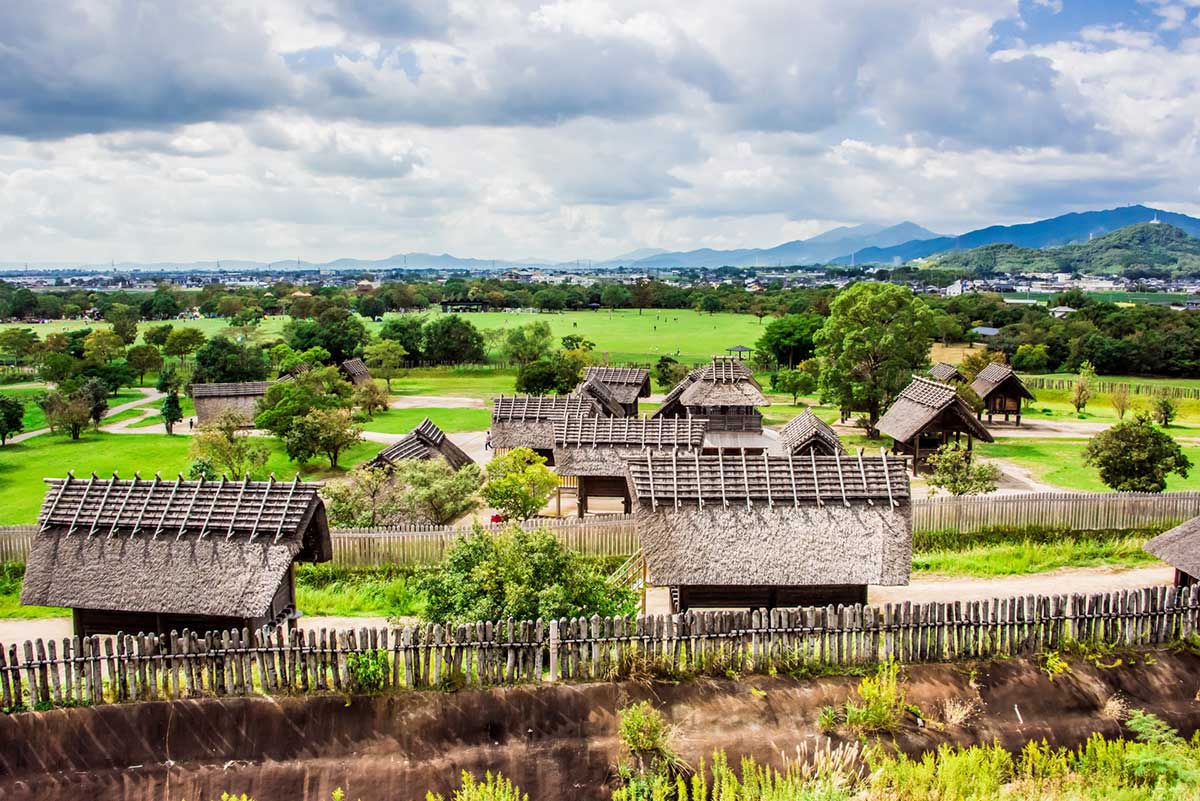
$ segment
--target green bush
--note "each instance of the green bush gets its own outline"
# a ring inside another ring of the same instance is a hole
[[[309,615],[358,616],[363,615],[379,615],[391,618],[419,616],[424,608],[424,597],[414,576],[416,567],[394,565],[352,569],[326,563],[314,565],[298,565],[296,573],[298,607]]]
[[[385,690],[390,665],[388,651],[381,649],[347,653],[346,662],[348,677],[347,691],[351,694],[376,694]]]
[[[452,544],[443,563],[424,569],[418,583],[427,600],[424,616],[433,622],[472,622],[480,620],[555,618],[599,615],[603,616],[631,614],[636,607],[636,597],[629,589],[612,585],[594,560],[589,560],[563,546],[550,531],[542,530],[528,531],[515,525],[498,534],[477,527],[473,534]]]
[[[494,775],[490,773],[485,774],[485,780],[481,783],[477,782],[472,774],[464,771],[462,775],[462,787],[454,792],[449,801],[529,801],[528,795],[523,793],[508,779],[498,774]],[[426,801],[447,801],[441,794],[426,793]]]

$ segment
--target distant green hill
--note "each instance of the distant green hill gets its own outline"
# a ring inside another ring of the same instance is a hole
[[[1076,272],[1097,275],[1145,276],[1150,275],[1200,275],[1200,240],[1177,227],[1163,223],[1140,223],[1121,228],[1106,235],[1083,243],[1043,249],[1021,247],[1009,244],[992,244],[968,250],[946,252],[930,259],[928,265],[942,269],[957,270],[980,276],[999,273]]]

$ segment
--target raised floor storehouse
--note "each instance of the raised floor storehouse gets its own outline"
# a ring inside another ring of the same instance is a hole
[[[1026,387],[1010,366],[994,362],[987,365],[977,376],[971,387],[983,402],[990,425],[994,414],[1003,414],[1005,421],[1009,421],[1010,414],[1015,416],[1016,425],[1020,426],[1022,402],[1026,399],[1034,400],[1034,396]]]
[[[878,422],[877,429],[894,440],[894,452],[911,457],[914,476],[930,454],[949,442],[960,446],[962,434],[966,435],[965,449],[970,453],[974,437],[990,443],[994,439],[963,399],[959,397],[954,387],[914,375],[911,384],[903,390]]]
[[[295,482],[144,480],[99,479],[93,475],[90,479],[50,479],[26,568],[20,603],[71,608],[76,635],[170,631],[186,628],[199,631],[282,623],[295,616],[294,562],[328,562],[332,557],[330,534],[318,484]]]
[[[641,368],[599,367],[588,367],[585,371],[585,380],[597,380],[606,386],[617,401],[624,407],[626,417],[634,417],[638,415],[638,398],[648,398],[651,392],[649,369]]]
[[[866,602],[867,585],[907,585],[912,555],[910,487],[903,459],[889,456],[792,457],[646,456],[629,459],[626,475],[636,502],[636,523],[651,585],[671,587],[679,610],[696,607],[774,607]]]
[[[470,456],[450,440],[442,430],[427,417],[422,422],[400,440],[384,448],[372,461],[375,466],[392,469],[405,460],[425,460],[442,458],[456,471],[473,462]]]
[[[197,424],[203,425],[213,420],[223,411],[231,409],[239,413],[248,423],[252,422],[256,414],[257,403],[274,383],[270,381],[256,381],[254,382],[193,384],[188,387],[195,405]]]

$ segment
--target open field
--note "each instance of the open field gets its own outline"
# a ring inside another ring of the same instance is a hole
[[[437,426],[447,433],[453,433],[469,431],[486,431],[490,424],[490,413],[489,409],[469,408],[417,408],[391,409],[384,413],[377,413],[374,418],[360,423],[366,431],[394,434],[408,433],[426,417],[430,418]]]
[[[1065,439],[1047,440],[1008,438],[999,438],[993,443],[977,443],[976,447],[981,456],[1005,460],[1028,470],[1036,480],[1062,488],[1080,491],[1095,492],[1110,491],[1101,482],[1096,471],[1082,463],[1086,441]],[[1200,446],[1186,444],[1182,450],[1197,466],[1186,479],[1173,475],[1167,479],[1167,491],[1200,489]]]

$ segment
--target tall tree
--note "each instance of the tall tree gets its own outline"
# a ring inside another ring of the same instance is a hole
[[[240,480],[251,475],[264,467],[270,455],[270,444],[262,438],[253,436],[244,430],[245,416],[233,409],[225,409],[219,413],[215,419],[197,428],[190,447],[192,457],[209,465],[234,480]]]
[[[302,352],[317,345],[328,351],[333,362],[339,363],[359,353],[363,343],[368,339],[366,329],[360,318],[345,309],[337,307],[329,307],[320,313],[315,320],[294,320],[285,326],[284,333],[288,343],[294,350]]]
[[[364,347],[364,360],[375,376],[383,377],[389,394],[391,390],[390,382],[399,372],[408,353],[400,342],[392,339],[383,339]]]
[[[146,344],[152,345],[161,348],[166,344],[167,340],[174,328],[170,322],[162,325],[150,326],[143,334],[143,339]]]
[[[0,446],[4,445],[9,437],[22,431],[25,405],[19,398],[9,395],[0,395]]]
[[[1142,412],[1103,431],[1093,437],[1085,449],[1085,464],[1096,467],[1104,484],[1115,491],[1160,492],[1165,490],[1167,477],[1174,473],[1185,479],[1192,464],[1179,445],[1171,436],[1155,426],[1147,414]]]
[[[110,362],[119,357],[124,351],[125,346],[122,338],[112,330],[99,329],[88,335],[84,342],[84,354],[87,359],[100,363]]]
[[[424,328],[425,354],[426,358],[438,364],[451,364],[482,363],[486,361],[483,337],[475,326],[467,320],[457,315],[446,315],[429,322]]]
[[[346,407],[351,403],[353,388],[333,366],[305,372],[295,376],[292,380],[273,384],[260,401],[255,421],[257,427],[267,430],[285,441],[298,420],[313,411]]]
[[[284,440],[285,448],[290,458],[302,464],[320,453],[328,458],[330,468],[337,468],[342,452],[361,441],[362,428],[354,425],[350,410],[342,408],[315,409],[294,421]]]
[[[507,519],[523,521],[535,516],[547,503],[551,494],[558,486],[558,478],[546,465],[546,460],[528,448],[515,448],[505,454],[497,457],[487,464],[486,472],[487,480],[482,489],[482,495],[490,506],[503,512]]]
[[[479,467],[473,463],[465,465],[456,471],[442,459],[408,460],[396,470],[396,479],[400,486],[399,506],[404,517],[411,522],[438,525],[447,525],[479,507],[479,492],[482,481],[482,473]]]
[[[821,365],[820,387],[822,399],[845,410],[854,409],[866,412],[870,436],[877,436],[876,425],[884,407],[910,383],[913,374],[927,367],[933,327],[932,314],[926,305],[907,288],[891,284],[857,283],[837,296],[831,304],[829,317],[815,338]]]
[[[170,331],[164,343],[163,350],[165,355],[178,358],[182,361],[186,361],[187,357],[196,352],[205,344],[206,338],[203,332],[193,327],[182,327]]]
[[[261,348],[253,344],[238,343],[226,337],[218,335],[210,340],[196,352],[194,379],[196,383],[230,383],[265,380],[267,373],[267,362]]]
[[[161,368],[163,363],[162,355],[158,348],[147,344],[131,347],[126,354],[127,365],[138,374],[139,384],[144,384],[146,372]]]
[[[769,323],[756,344],[757,350],[768,352],[779,365],[793,369],[798,363],[811,357],[815,350],[814,337],[826,320],[818,314],[788,314]]]
[[[105,310],[104,318],[112,327],[113,332],[121,339],[123,345],[132,345],[137,339],[139,312],[134,307],[121,303],[114,303]]]
[[[554,348],[554,337],[550,325],[543,321],[535,321],[513,328],[505,334],[501,349],[502,356],[508,361],[522,367],[549,355]]]
[[[166,431],[168,435],[172,435],[174,425],[182,420],[183,416],[177,389],[172,389],[163,400],[161,411]]]

